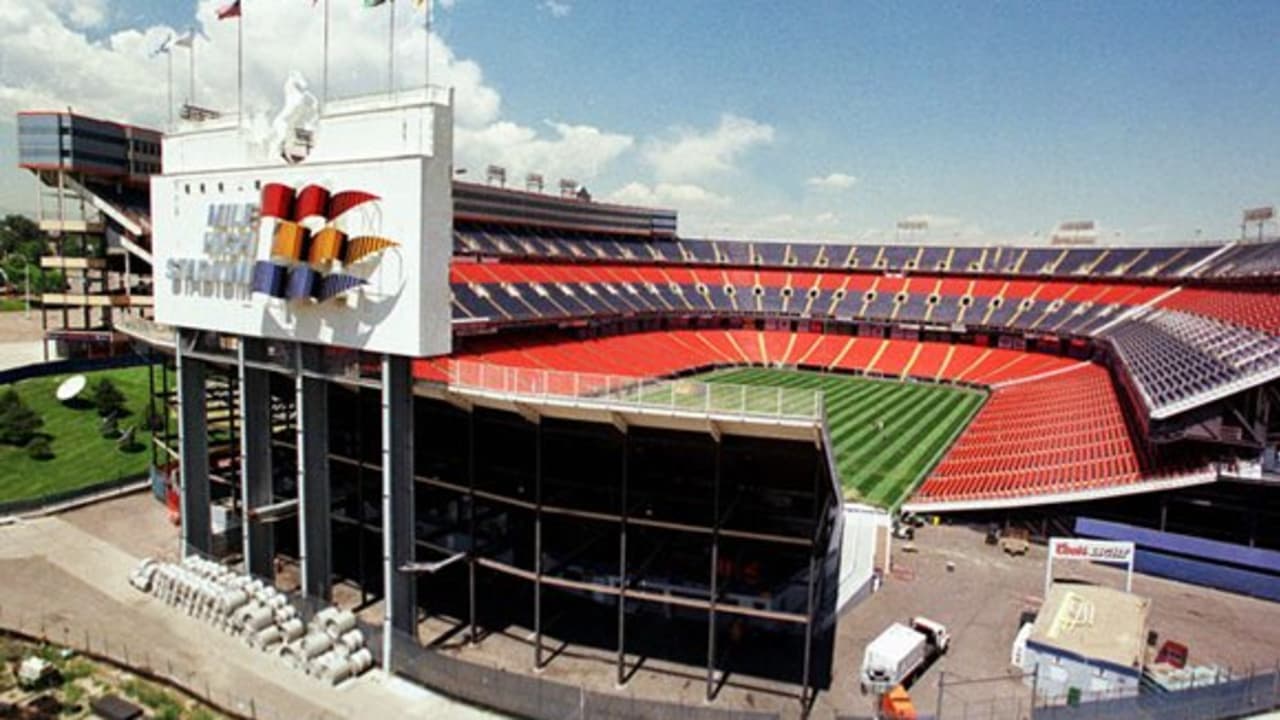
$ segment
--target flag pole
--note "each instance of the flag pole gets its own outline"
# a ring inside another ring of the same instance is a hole
[[[323,37],[323,48],[322,53],[323,57],[322,88],[321,108],[323,112],[327,104],[329,77],[329,61],[328,63],[329,41],[330,8],[329,0],[324,0]]]
[[[239,125],[243,125],[243,43],[244,3],[241,1],[239,14],[236,19],[237,21],[237,119]]]
[[[430,90],[430,70],[431,36],[433,28],[434,10],[434,0],[427,0],[427,5],[425,29],[424,52],[424,76],[425,96],[427,101],[430,102],[431,91]]]
[[[389,94],[394,97],[395,91],[395,0],[389,0],[390,9],[389,16]]]
[[[168,107],[168,126],[171,131],[174,126],[174,111],[173,88],[173,55],[171,47],[166,53],[167,65],[167,85]]]
[[[189,102],[193,107],[196,103],[195,74],[195,35],[194,28],[191,32],[191,40],[189,50]]]

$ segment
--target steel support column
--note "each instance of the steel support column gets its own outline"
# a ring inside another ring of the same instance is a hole
[[[305,371],[321,371],[321,346],[297,344],[295,388],[297,407],[297,426],[296,431],[299,507],[298,517],[301,576],[301,588],[304,595],[326,601],[330,600],[332,569],[331,544],[331,492],[328,459],[329,446],[328,417],[328,384],[325,380],[307,375]]]
[[[476,450],[475,413],[473,408],[468,413],[467,475],[468,521],[469,544],[468,549],[468,591],[469,613],[468,640],[472,645],[477,641],[476,630],[477,618],[476,595],[476,576],[477,562],[476,539],[476,523],[475,466]]]
[[[381,397],[382,495],[384,605],[383,668],[390,673],[392,669],[392,637],[397,632],[416,638],[417,610],[417,576],[400,570],[415,561],[414,498],[414,415],[411,364],[407,357],[383,356]]]
[[[718,438],[714,440],[715,446],[713,481],[713,524],[712,528],[709,591],[707,656],[706,681],[706,699],[709,703],[714,698],[715,688],[716,612],[718,589],[718,559],[721,518],[720,513],[720,497],[722,450],[722,443]]]
[[[238,352],[238,378],[240,390],[239,411],[240,456],[242,512],[242,547],[246,574],[274,580],[274,530],[272,526],[259,520],[254,514],[256,508],[274,503],[271,455],[271,405],[269,377],[266,371],[246,366],[246,360],[266,360],[265,343],[259,339],[241,337]]]
[[[194,332],[178,329],[176,347],[179,441],[180,455],[182,554],[194,553],[208,555],[212,550],[207,409],[205,390],[207,369],[204,362],[184,355],[183,348],[195,343],[197,336]]]
[[[820,466],[815,464],[814,475],[813,495],[815,507],[814,521],[813,542],[810,551],[809,573],[807,587],[807,600],[802,672],[801,705],[807,708],[810,683],[812,652],[812,642],[815,608],[815,586],[817,574],[817,560],[823,548],[821,544],[823,521],[827,503],[819,500],[822,488]]]
[[[543,439],[542,425],[540,421],[535,424],[535,571],[534,604],[535,646],[534,650],[535,670],[541,670],[543,666],[542,659],[542,647],[543,643],[541,602],[542,588],[542,445]]]
[[[625,620],[627,577],[627,531],[628,503],[627,498],[629,462],[629,433],[624,430],[621,435],[620,521],[619,528],[619,591],[617,603],[617,683],[619,687],[625,685],[626,679],[625,650]]]

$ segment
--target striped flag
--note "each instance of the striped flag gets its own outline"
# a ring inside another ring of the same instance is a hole
[[[216,17],[220,20],[232,18],[237,18],[241,16],[241,0],[234,0],[231,3],[217,10]]]

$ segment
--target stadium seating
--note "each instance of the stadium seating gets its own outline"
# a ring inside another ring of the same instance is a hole
[[[1280,376],[1280,338],[1198,315],[1172,310],[1160,310],[1138,313],[1102,333],[1113,345],[1145,405],[1154,417],[1164,417],[1207,401]]]
[[[1053,280],[966,280],[928,275],[897,277],[839,271],[815,272],[662,266],[650,264],[519,262],[483,263],[458,261],[451,268],[454,317],[459,320],[499,323],[557,322],[565,319],[652,314],[695,313],[833,318],[846,321],[947,325],[951,323],[1086,336],[1112,319],[1123,309],[1158,297],[1164,288],[1149,285],[1082,283]]]
[[[476,338],[449,359],[418,362],[414,370],[420,379],[446,380],[450,362],[456,360],[541,369],[623,375],[630,377],[657,377],[706,367],[747,364],[770,365],[874,374],[888,377],[961,382],[979,385],[995,385],[1061,370],[1080,364],[1071,359],[1012,350],[907,340],[857,337],[804,332],[741,330],[666,330],[580,340],[552,339],[513,340],[503,336]]]
[[[913,498],[919,502],[934,502],[1007,498],[1038,494],[1058,494],[1138,482],[1142,476],[1138,455],[1127,432],[1122,408],[1105,368],[1080,363],[1072,369],[1024,382],[994,388],[985,405]]]
[[[1262,330],[1274,334],[1280,334],[1280,293],[1273,289],[1251,290],[1184,288],[1160,303],[1160,307],[1189,312],[1216,318],[1238,325]]]
[[[866,271],[895,272],[935,271],[1048,277],[1084,277],[1179,278],[1193,271],[1200,277],[1248,277],[1280,274],[1280,243],[1273,242],[1225,246],[1212,244],[1181,247],[1127,248],[1083,247],[1074,248],[947,247],[914,245],[867,245],[755,242],[704,239],[639,240],[580,233],[560,234],[548,229],[533,231],[513,228],[464,226],[454,229],[455,254],[461,255],[501,257],[511,259],[541,259],[556,258],[586,261],[661,262],[795,268],[854,268]]]

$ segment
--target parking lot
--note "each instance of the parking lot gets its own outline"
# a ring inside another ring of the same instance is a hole
[[[946,624],[952,634],[951,650],[922,675],[910,691],[918,709],[932,714],[939,701],[938,683],[945,673],[946,691],[941,701],[949,711],[965,705],[996,710],[995,717],[1007,717],[1029,702],[1029,692],[1010,663],[1011,648],[1022,612],[1038,608],[1043,590],[1046,548],[1033,545],[1026,556],[1008,557],[997,547],[984,544],[985,529],[944,525],[919,528],[914,542],[895,540],[892,554],[894,570],[879,592],[841,616],[838,633],[835,680],[827,702],[840,713],[867,713],[873,701],[860,693],[857,676],[865,646],[888,625],[920,614]],[[1152,599],[1151,627],[1162,639],[1176,639],[1190,647],[1190,663],[1216,664],[1244,673],[1252,667],[1275,667],[1280,658],[1280,605],[1259,600],[1141,575],[1134,575],[1133,592]],[[1055,565],[1055,578],[1124,587],[1124,569],[1077,563]],[[994,679],[986,682],[966,684],[977,679]]]

